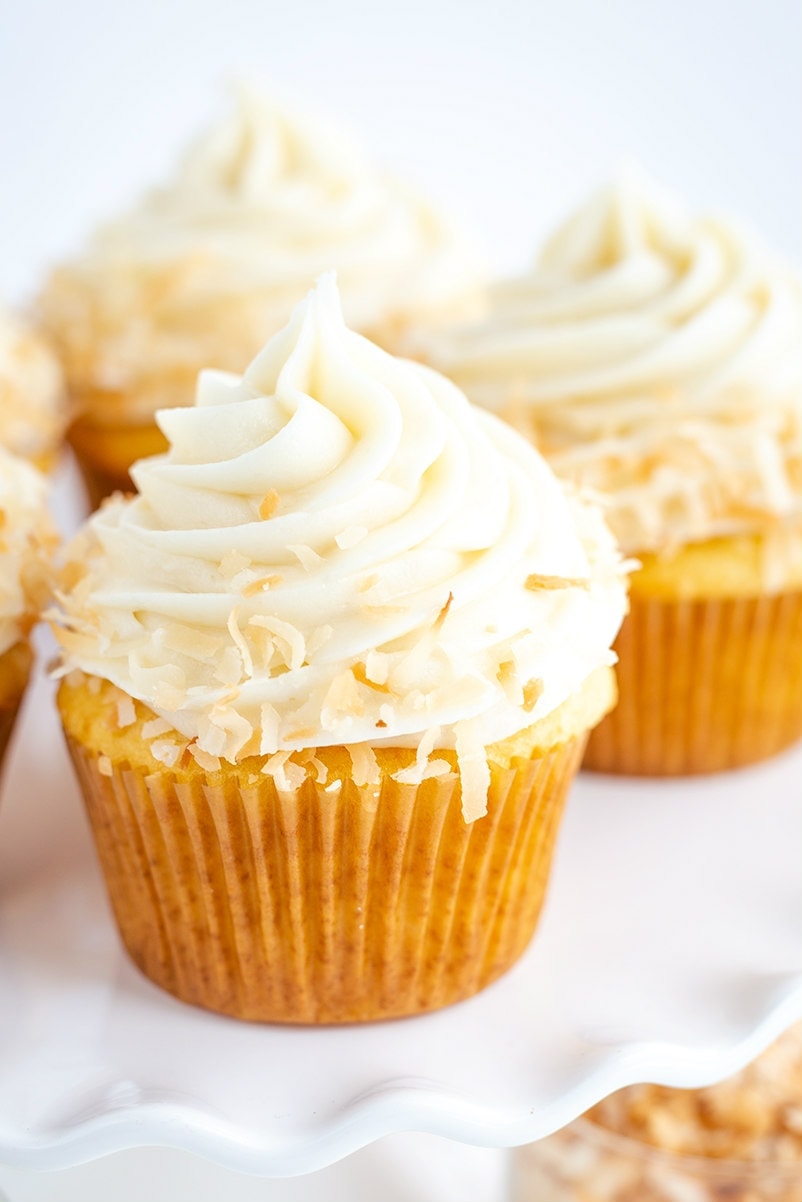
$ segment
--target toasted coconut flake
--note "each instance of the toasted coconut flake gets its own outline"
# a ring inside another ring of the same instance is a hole
[[[270,489],[261,502],[258,508],[258,513],[261,520],[268,520],[275,514],[280,504],[280,497],[278,493],[275,489]]]
[[[154,758],[168,767],[174,766],[179,758],[185,746],[172,740],[165,739],[161,740],[156,740],[150,744],[150,751]]]
[[[235,646],[229,646],[218,656],[216,669],[214,673],[214,679],[225,685],[233,685],[238,684],[242,676],[243,666],[243,660],[240,650]]]
[[[65,594],[69,595],[86,576],[88,570],[86,565],[75,560],[69,560],[58,574],[58,584]]]
[[[380,784],[381,776],[379,765],[374,752],[366,743],[345,745],[352,761],[352,776],[354,784],[359,788],[366,787],[375,787]]]
[[[304,544],[287,545],[287,550],[294,554],[306,572],[312,572],[322,561],[322,557],[309,546]]]
[[[484,746],[479,737],[475,718],[455,723],[455,742],[461,789],[463,818],[467,822],[473,822],[487,813],[487,800],[490,783],[490,771]]]
[[[394,780],[403,784],[419,785],[424,778],[430,754],[440,735],[440,726],[435,726],[426,731],[420,739],[416,752],[416,758],[414,763],[408,767],[400,770],[394,774]]]
[[[144,723],[142,727],[142,738],[149,739],[155,738],[173,729],[170,723],[159,716]]]
[[[270,703],[266,702],[261,705],[260,714],[260,755],[272,755],[277,751],[280,720],[277,710]]]
[[[305,641],[301,632],[294,626],[272,615],[258,614],[249,619],[249,624],[267,630],[286,646],[287,653],[284,658],[287,666],[293,671],[299,669],[303,664],[306,652]]]
[[[175,712],[183,708],[186,703],[186,691],[175,686],[165,681],[157,683],[153,696],[153,703],[155,707],[170,712]]]
[[[454,600],[453,592],[449,591],[447,600],[437,615],[433,624],[433,628],[435,632],[439,632],[443,625]]]
[[[328,781],[328,770],[325,764],[310,751],[300,753],[304,766],[312,769],[316,783],[325,786]]]
[[[105,777],[111,777],[113,774],[113,767],[111,759],[106,755],[103,754],[98,757],[98,770],[100,774]]]
[[[271,776],[277,789],[283,791],[298,791],[306,780],[306,771],[298,765],[291,762],[289,758],[292,753],[285,750],[275,752],[261,769],[262,774]]]
[[[213,633],[207,633],[195,627],[190,627],[176,623],[173,623],[164,630],[163,641],[164,647],[198,660],[209,661],[219,652],[223,644],[223,640],[219,634]]]
[[[450,763],[446,760],[438,758],[433,758],[428,761],[423,774],[423,780],[444,776],[450,774],[452,770]]]
[[[335,676],[328,688],[321,707],[321,727],[327,731],[336,730],[343,718],[363,716],[364,712],[364,702],[358,685],[351,671],[344,671]]]
[[[365,673],[368,680],[375,685],[382,685],[387,683],[389,675],[390,665],[390,657],[384,653],[379,652],[375,650],[371,650],[366,657],[365,664]]]
[[[269,575],[252,580],[241,588],[241,593],[244,598],[249,598],[266,591],[280,583],[282,578],[275,575]]]
[[[215,772],[219,770],[221,766],[220,758],[205,751],[196,743],[190,743],[188,747],[188,751],[203,770],[209,772]]]
[[[228,618],[227,627],[232,639],[241,655],[243,670],[248,677],[252,677],[254,673],[254,667],[250,651],[238,625],[239,606],[235,606],[231,611]]]
[[[370,688],[386,694],[390,692],[389,687],[383,683],[378,683],[368,677],[366,665],[360,662],[352,665],[351,670],[357,682]]]
[[[553,590],[557,591],[572,588],[581,588],[586,589],[590,587],[591,582],[590,578],[566,577],[554,575],[545,575],[537,573],[532,573],[525,579],[525,588],[532,592]]]
[[[132,725],[136,720],[136,710],[132,698],[125,694],[121,693],[116,699],[117,724],[120,729],[124,729]]]
[[[534,709],[544,690],[544,685],[542,679],[532,679],[523,686],[523,708],[527,713],[531,713]]]
[[[342,550],[349,549],[357,545],[367,536],[368,530],[364,527],[355,525],[347,528],[335,536],[335,541],[338,547]]]

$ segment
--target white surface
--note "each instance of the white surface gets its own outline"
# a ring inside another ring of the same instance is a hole
[[[311,108],[325,110],[361,135],[379,158],[457,209],[485,247],[491,266],[523,267],[549,223],[630,156],[701,205],[724,207],[752,220],[787,253],[800,256],[799,204],[802,191],[802,106],[798,103],[802,7],[794,0],[457,0],[408,0],[403,6],[352,0],[295,0],[281,4],[242,0],[141,0],[133,7],[96,0],[31,0],[5,5],[0,38],[0,161],[4,165],[0,204],[0,294],[14,300],[32,292],[50,261],[76,251],[92,224],[117,212],[166,173],[180,145],[222,105],[222,84],[238,72],[261,78]]]
[[[418,1130],[480,1145],[521,1143],[557,1129],[617,1086],[644,1079],[696,1086],[735,1071],[802,1012],[802,749],[756,769],[708,780],[661,784],[588,777],[579,779],[566,817],[550,899],[539,935],[519,965],[481,996],[441,1013],[412,1020],[343,1029],[293,1029],[242,1024],[187,1007],[154,987],[129,964],[117,941],[45,679],[40,673],[28,700],[4,788],[0,830],[0,1162],[19,1168],[55,1169],[129,1147],[163,1144],[194,1152],[239,1171],[279,1176],[310,1172],[390,1133]]]
[[[500,1150],[469,1147],[420,1133],[388,1137],[334,1165],[305,1177],[270,1179],[239,1174],[185,1153],[166,1149],[141,1149],[117,1153],[99,1161],[57,1172],[37,1173],[0,1167],[0,1200],[10,1202],[505,1202],[509,1153]]]

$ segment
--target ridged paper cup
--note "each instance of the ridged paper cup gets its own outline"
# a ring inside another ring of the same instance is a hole
[[[264,761],[253,759],[208,773],[186,754],[180,765],[169,769],[153,760],[144,742],[137,751],[130,731],[119,733],[120,755],[105,754],[87,740],[86,688],[62,686],[59,701],[70,751],[80,781],[117,923],[132,959],[148,977],[182,1000],[243,1019],[290,1023],[341,1023],[399,1017],[434,1010],[475,994],[509,968],[530,942],[540,913],[563,806],[584,747],[585,730],[544,749],[520,736],[492,748],[488,814],[468,824],[463,817],[458,774],[452,752],[435,753],[450,760],[451,772],[414,785],[398,783],[391,774],[414,761],[414,751],[378,750],[380,777],[377,785],[355,785],[351,755],[343,748],[322,748],[314,754],[326,766],[327,783],[317,783],[310,769],[296,788],[260,771]]]
[[[28,681],[33,660],[33,654],[27,641],[20,641],[0,655],[0,764],[1,766],[14,729],[17,715]]]
[[[116,491],[129,492],[134,490],[128,470],[136,460],[166,451],[166,441],[154,422],[142,424],[105,424],[84,416],[77,419],[69,428],[67,436],[81,471],[92,508],[97,508],[104,499]],[[119,404],[119,398],[108,396],[108,405]],[[76,407],[85,408],[88,401],[77,399]],[[102,402],[95,396],[91,403],[97,407]]]
[[[602,772],[660,776],[709,773],[751,764],[772,756],[802,738],[802,590],[756,595],[677,597],[655,596],[639,587],[635,576],[629,611],[614,648],[618,655],[619,704],[590,735],[583,767]]]

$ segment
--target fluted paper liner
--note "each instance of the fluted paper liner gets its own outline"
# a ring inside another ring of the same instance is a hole
[[[24,695],[33,661],[33,655],[27,641],[20,641],[0,655],[0,766],[2,763],[12,735],[20,705]]]
[[[575,738],[537,758],[516,761],[508,771],[493,766],[487,816],[466,824],[456,774],[405,786],[384,775],[380,786],[357,788],[350,779],[327,789],[308,778],[298,791],[279,791],[269,775],[251,787],[240,787],[236,774],[183,780],[169,770],[152,774],[103,760],[68,736],[118,925],[132,959],[155,982],[187,1002],[245,1019],[294,1023],[338,1023],[409,1015],[442,1007],[476,993],[505,971],[522,953],[533,934],[543,900],[563,804],[581,755],[585,737]]]
[[[617,641],[619,704],[590,735],[583,766],[596,771],[661,776],[714,772],[756,762],[776,754],[802,737],[802,593],[790,592],[770,596],[674,601],[635,596]]]

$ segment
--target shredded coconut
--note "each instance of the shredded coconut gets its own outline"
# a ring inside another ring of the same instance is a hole
[[[350,549],[358,544],[367,536],[368,532],[366,528],[361,526],[350,526],[334,537],[338,547],[342,550]]]
[[[485,749],[478,736],[476,719],[468,719],[455,724],[455,745],[461,786],[462,806],[462,813],[466,822],[473,822],[487,813],[487,801],[490,783],[490,772]]]
[[[113,775],[113,768],[111,759],[107,755],[101,754],[98,758],[98,770],[101,776],[110,777]]]

